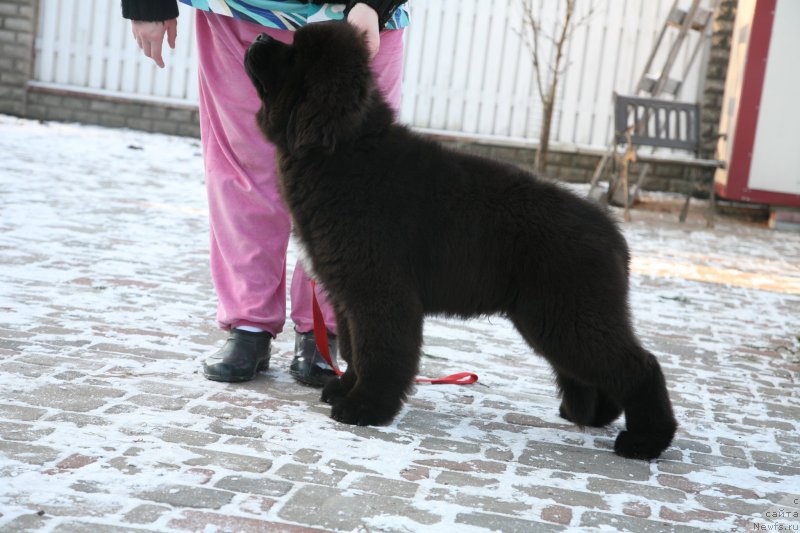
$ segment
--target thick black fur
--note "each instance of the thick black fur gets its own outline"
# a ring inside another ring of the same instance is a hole
[[[450,151],[394,122],[393,114],[375,86],[362,38],[346,23],[312,24],[298,31],[291,47],[261,35],[248,50],[245,66],[264,104],[256,116],[263,133],[278,147],[281,193],[293,217],[296,234],[310,257],[315,276],[324,284],[336,311],[341,356],[350,364],[343,376],[325,386],[322,398],[332,405],[332,417],[344,423],[364,425],[387,424],[398,413],[418,371],[424,315],[433,314],[467,317],[498,314],[509,318],[532,348],[553,366],[562,400],[560,414],[580,426],[605,426],[625,411],[627,429],[617,436],[615,452],[629,458],[655,459],[671,443],[676,425],[661,368],[653,355],[641,346],[632,329],[628,305],[628,249],[622,234],[605,210],[523,170],[491,160]]]

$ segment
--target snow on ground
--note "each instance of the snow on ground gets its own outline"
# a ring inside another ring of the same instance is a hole
[[[199,361],[223,340],[214,323],[215,300],[208,276],[206,205],[198,140],[67,124],[43,124],[0,115],[0,409],[0,529],[54,531],[143,529],[156,531],[325,530],[399,531],[696,530],[746,529],[751,520],[794,525],[798,519],[764,516],[774,506],[792,506],[790,495],[800,494],[800,388],[800,237],[721,217],[715,230],[706,229],[695,205],[687,225],[677,224],[677,214],[638,209],[624,229],[632,249],[632,307],[638,334],[663,363],[681,426],[674,446],[657,462],[627,461],[608,451],[623,420],[607,428],[582,431],[558,418],[554,386],[547,365],[533,355],[508,322],[498,318],[464,321],[433,319],[426,321],[423,375],[436,376],[468,370],[481,375],[473,386],[420,386],[394,424],[381,428],[350,428],[330,420],[316,390],[295,385],[286,372],[293,348],[290,322],[274,344],[271,369],[251,383],[233,385],[208,382],[198,373]]]

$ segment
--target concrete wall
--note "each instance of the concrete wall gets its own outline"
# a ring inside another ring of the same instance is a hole
[[[34,0],[1,0],[0,5],[0,112],[24,117],[26,113],[26,89],[27,83],[31,76],[33,57],[33,42],[37,16],[36,9],[38,2]]]

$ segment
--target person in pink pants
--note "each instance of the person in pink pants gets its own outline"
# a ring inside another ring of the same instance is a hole
[[[252,380],[258,371],[268,368],[271,339],[282,331],[286,318],[286,254],[291,228],[291,218],[279,195],[275,148],[264,139],[254,119],[261,102],[243,68],[244,51],[262,31],[283,42],[292,42],[295,28],[275,28],[254,22],[256,11],[252,17],[239,17],[198,10],[196,14],[196,35],[198,51],[199,111],[210,220],[210,260],[212,277],[218,298],[217,321],[230,334],[224,346],[203,363],[204,376],[211,380],[232,382]],[[403,55],[403,29],[380,29],[408,18],[396,12],[402,1],[367,0],[348,4],[344,14],[348,22],[363,30],[367,44],[373,54],[372,66],[378,85],[396,111],[400,102]],[[317,351],[312,329],[312,287],[309,278],[299,262],[294,266],[291,281],[291,316],[295,330],[295,353],[289,372],[300,382],[320,386],[334,374]],[[123,16],[133,20],[133,33],[145,54],[163,67],[161,51],[164,38],[174,47],[178,7],[171,2],[148,0],[123,0]],[[334,357],[336,326],[334,314],[321,286],[317,285],[317,296],[329,334],[329,343]],[[310,5],[309,14],[325,9]],[[286,6],[301,3],[288,0]]]

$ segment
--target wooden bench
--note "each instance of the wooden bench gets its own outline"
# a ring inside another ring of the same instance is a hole
[[[690,182],[679,218],[681,222],[685,221],[698,176],[702,169],[721,167],[722,162],[715,159],[701,159],[700,154],[701,143],[700,130],[700,106],[695,103],[670,101],[653,98],[626,96],[614,94],[614,113],[615,133],[611,150],[619,171],[610,177],[606,201],[625,205],[625,220],[630,220],[629,209],[650,168],[650,163],[644,164],[634,188],[629,187],[628,171],[630,163],[638,159],[637,147],[667,148],[675,150],[686,150],[692,154],[692,159],[674,159],[685,165],[684,170],[691,169]],[[602,193],[598,193],[597,184],[609,157],[604,157],[593,175],[589,195],[594,198],[602,198]],[[708,226],[714,226],[715,200],[712,175],[710,207],[706,216]],[[624,150],[620,155],[619,146],[625,146]],[[658,159],[669,161],[669,157]]]

